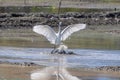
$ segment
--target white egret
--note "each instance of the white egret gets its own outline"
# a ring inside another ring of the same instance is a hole
[[[63,23],[59,22],[59,26],[58,24],[59,28],[58,33],[55,32],[50,26],[46,25],[38,25],[34,26],[33,31],[46,37],[50,43],[55,45],[59,47],[58,48],[54,50],[53,49],[53,53],[56,51],[60,52],[64,52],[65,49],[67,49],[67,46],[63,45],[62,42],[63,41],[64,41],[73,33],[80,30],[85,29],[86,25],[87,24],[76,24],[67,26],[64,30],[61,31],[61,24]],[[58,66],[57,70],[52,70],[52,71],[55,71],[53,73],[55,73],[57,77],[57,80],[59,80],[59,77],[64,80],[81,80],[76,77],[71,75],[63,68],[62,69],[64,70],[61,70],[61,68],[59,68],[61,61],[59,56],[58,58]],[[49,74],[42,74],[44,73],[39,72],[41,73],[35,73],[31,74],[31,79],[33,80],[37,79],[36,80],[42,79],[40,78],[44,79],[48,78],[46,77],[50,78],[50,76],[49,73],[51,73],[51,72],[47,73]],[[47,70],[50,71],[51,71],[49,69]]]
[[[80,30],[85,29],[86,25],[87,24],[76,24],[67,26],[64,30],[61,31],[61,26],[62,22],[59,22],[59,29],[57,34],[50,26],[46,25],[38,25],[34,26],[33,31],[44,36],[48,39],[49,42],[50,40],[50,43],[56,45],[56,46],[60,46],[62,43],[62,41],[64,41],[73,33]]]

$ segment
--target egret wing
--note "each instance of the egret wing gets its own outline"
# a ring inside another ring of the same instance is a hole
[[[55,31],[49,26],[45,25],[37,25],[33,27],[33,31],[46,37],[48,41],[50,41],[51,44],[55,44],[55,40],[57,36],[56,35]]]
[[[67,39],[71,34],[80,30],[85,29],[86,25],[87,24],[73,24],[75,25],[70,25],[64,29],[61,33],[61,40],[63,41]]]

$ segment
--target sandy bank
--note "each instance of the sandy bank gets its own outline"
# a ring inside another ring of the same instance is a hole
[[[41,70],[46,67],[40,66],[32,66],[30,67],[26,66],[28,67],[18,65],[4,64],[0,64],[0,79],[21,79],[21,78],[26,80],[30,79],[30,76],[31,72],[38,69]],[[105,70],[99,71],[95,69],[91,70],[89,69],[79,68],[75,69],[71,68],[73,69],[67,69],[70,73],[70,74],[81,78],[85,77],[83,78],[88,77],[95,77],[99,76],[103,75],[101,76],[116,77],[120,77],[119,74],[120,76],[120,72],[107,71]]]

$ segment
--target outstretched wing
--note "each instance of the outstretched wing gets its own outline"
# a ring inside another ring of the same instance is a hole
[[[70,25],[64,29],[61,33],[61,40],[63,41],[67,39],[71,34],[80,30],[85,29],[86,25],[87,24],[73,24],[75,25]]]
[[[55,40],[57,36],[56,35],[55,31],[50,27],[46,25],[37,25],[33,27],[33,31],[46,37],[48,41],[50,41],[51,44],[55,44]]]

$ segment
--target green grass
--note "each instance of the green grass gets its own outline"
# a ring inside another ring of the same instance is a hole
[[[115,2],[120,2],[120,0],[101,0],[101,2],[112,2],[117,3]]]
[[[4,7],[2,10],[1,8],[1,13],[3,9],[3,12],[22,12],[22,11],[25,12],[42,12],[57,13],[58,11],[58,0],[0,0],[1,7],[0,8],[4,6],[6,6],[7,10],[8,11],[5,11]],[[116,4],[119,5],[120,1],[120,0],[101,0],[95,1],[95,4],[93,1],[92,3],[94,4],[88,3],[86,3],[82,2],[81,4],[80,0],[74,0],[76,1],[72,0],[63,0],[62,3],[62,5],[65,7],[60,9],[62,10],[60,11],[61,13],[66,12],[87,12],[102,11],[106,11],[106,8],[102,9],[101,10],[99,6],[98,9],[89,9],[89,6],[92,5],[96,4],[97,3],[100,4],[105,3],[104,5],[108,4],[108,3],[116,5]],[[82,7],[84,8],[79,7],[81,6],[80,5],[86,5]],[[74,6],[78,6],[77,8]],[[95,6],[94,8],[96,8]],[[26,6],[28,7],[25,7]],[[68,6],[70,7],[67,7]]]
[[[4,13],[4,11],[7,12],[28,12],[26,13],[31,12],[39,12],[52,13],[58,13],[58,8],[57,8],[53,6],[48,6],[44,7],[38,6],[29,6],[25,7],[17,6],[10,6],[5,8],[7,8],[7,10],[2,9],[5,7],[0,7],[1,11],[3,10]],[[85,13],[90,12],[97,12],[106,11],[110,9],[94,9],[80,8],[61,8],[60,11],[60,13],[73,12],[87,12]]]

